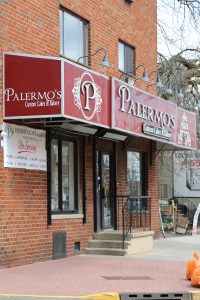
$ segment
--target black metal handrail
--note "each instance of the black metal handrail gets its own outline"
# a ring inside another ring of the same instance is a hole
[[[132,196],[128,196],[128,197],[122,209],[122,219],[123,239],[123,249],[124,247],[124,243],[129,233],[131,233],[133,228],[140,227],[138,228],[144,227],[142,228],[150,227],[150,197],[148,196],[137,196],[139,197]]]

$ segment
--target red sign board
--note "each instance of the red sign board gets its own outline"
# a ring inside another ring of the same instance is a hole
[[[61,60],[48,58],[19,55],[5,54],[4,57],[4,113],[5,119],[9,119],[12,117],[13,119],[20,118],[48,116],[56,116],[61,114]]]
[[[176,138],[176,105],[172,103],[167,101],[161,100],[155,96],[117,80],[113,79],[113,85],[112,83],[113,93],[112,109],[113,113],[112,124],[113,128],[124,131],[130,133],[134,133],[140,136],[151,137],[164,140],[163,139],[173,142],[175,142]]]
[[[65,61],[64,64],[64,112],[65,116],[74,119],[108,128],[111,126],[111,118],[110,95],[110,82],[109,78],[101,75],[97,73],[91,71],[85,68],[79,67],[75,64],[69,63]]]
[[[4,67],[5,71],[4,76],[4,119],[8,119],[52,117],[64,117],[109,128],[111,124],[110,85],[110,79],[106,77],[75,64],[62,59],[11,54],[4,54]]]
[[[173,103],[166,101],[116,79],[110,79],[89,69],[68,61],[62,58],[55,58],[8,53],[4,57],[4,119],[11,119],[59,117],[64,117],[107,128],[110,128],[128,133],[179,146],[182,148],[192,149],[196,148],[196,114],[176,107]],[[112,84],[112,94],[111,91],[111,82]]]
[[[187,148],[196,148],[196,114],[177,108],[176,105],[168,101],[166,101],[127,84],[116,79],[112,79],[112,128],[118,130],[128,133],[160,141],[166,141],[164,142]],[[185,125],[187,121],[189,125]]]
[[[177,131],[176,138],[177,136],[176,144],[182,148],[196,148],[196,116],[195,114],[191,112],[177,107]]]

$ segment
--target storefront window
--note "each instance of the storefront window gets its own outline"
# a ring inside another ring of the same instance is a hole
[[[56,140],[52,140],[51,147],[51,203],[52,211],[57,211],[58,209],[58,141]]]
[[[87,22],[64,10],[60,10],[60,53],[65,56],[77,61],[80,57],[88,55],[88,27]],[[87,59],[86,57],[82,59],[79,61],[87,65]]]
[[[141,155],[139,152],[129,151],[127,153],[127,167],[128,185],[128,192],[130,196],[141,196],[142,194],[142,190],[141,171]]]
[[[75,147],[73,142],[65,141],[61,140],[53,139],[51,143],[51,208],[53,212],[73,212],[77,210],[77,207],[75,199],[75,189],[74,185],[75,177],[75,168],[74,155]]]

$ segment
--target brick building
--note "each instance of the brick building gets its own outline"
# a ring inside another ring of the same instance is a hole
[[[135,216],[135,228],[154,230],[154,237],[159,237],[158,196],[158,163],[156,153],[157,141],[175,144],[176,134],[173,111],[177,108],[145,92],[148,83],[141,79],[145,70],[148,74],[156,69],[157,36],[156,27],[156,1],[143,0],[141,5],[140,1],[119,0],[115,1],[72,0],[50,1],[2,0],[0,4],[1,8],[0,45],[0,83],[2,138],[3,145],[0,151],[0,266],[12,266],[67,256],[84,251],[95,232],[122,230],[123,225],[122,208],[130,194],[138,205],[140,216]],[[155,129],[166,128],[165,134],[157,134],[154,127],[146,127],[135,120],[136,116],[141,120],[148,119],[149,123],[163,123]],[[120,111],[124,119],[116,120],[117,110],[113,98],[122,101]],[[105,53],[109,61],[109,68],[99,63]],[[41,163],[27,166],[23,161],[31,159]],[[166,106],[166,113],[162,112],[156,120],[157,107],[162,111],[162,106]],[[42,148],[35,158],[27,156],[40,147]],[[130,114],[135,117],[133,121],[135,128],[129,127]],[[156,71],[151,77],[152,82],[156,82]],[[136,77],[136,90],[131,83]],[[72,87],[75,78],[81,80]],[[149,91],[155,93],[155,87],[149,87]],[[135,96],[136,107],[130,97]],[[194,148],[194,144],[181,146]],[[139,117],[139,106],[143,111]],[[148,223],[144,222],[143,218],[148,218]],[[15,133],[17,141],[12,140]],[[18,152],[14,158],[15,147]],[[100,94],[95,91],[98,86]],[[147,107],[151,101],[152,108]],[[145,203],[150,200],[147,207]],[[46,159],[41,159],[46,154]],[[140,214],[145,211],[145,216]]]

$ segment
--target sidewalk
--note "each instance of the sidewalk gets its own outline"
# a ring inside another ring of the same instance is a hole
[[[173,237],[154,241],[154,249],[149,253],[124,257],[102,256],[93,256],[81,255],[58,260],[38,263],[7,269],[0,269],[0,299],[3,294],[57,296],[79,296],[111,292],[122,293],[155,293],[170,292],[199,291],[199,288],[192,288],[189,281],[185,279],[185,273],[186,263],[192,256],[195,250],[200,251],[200,236],[185,236],[181,237]]]

